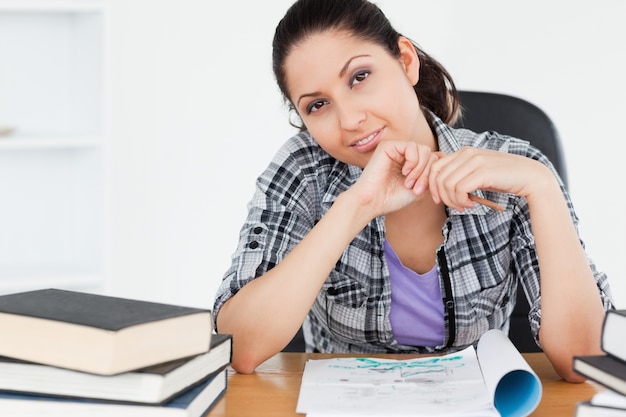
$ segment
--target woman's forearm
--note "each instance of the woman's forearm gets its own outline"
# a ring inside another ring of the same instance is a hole
[[[584,379],[572,371],[573,356],[578,355],[599,353],[602,321],[604,317],[604,310],[598,289],[586,255],[581,245],[565,200],[555,179],[550,175],[548,180],[539,183],[536,191],[527,197],[538,256],[541,280],[541,306],[542,312],[540,332],[540,341],[543,349],[558,373],[565,379],[572,382],[580,382]]]
[[[261,363],[282,349],[291,339],[301,325],[328,275],[347,246],[374,216],[367,207],[348,191],[340,195],[327,213],[295,248],[274,268],[247,284],[234,296],[223,305],[217,318],[217,325],[220,332],[233,334],[233,368],[242,373],[251,373]]]

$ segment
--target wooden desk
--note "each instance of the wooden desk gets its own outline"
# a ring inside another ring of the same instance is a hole
[[[229,386],[226,394],[206,417],[246,417],[250,416],[261,417],[287,417],[304,416],[295,412],[304,366],[308,359],[318,359],[351,355],[306,354],[303,353],[279,353],[261,365],[255,374],[243,375],[229,371]],[[576,402],[587,400],[603,388],[593,383],[573,384],[563,381],[554,371],[551,365],[543,353],[529,353],[523,355],[540,378],[543,386],[543,397],[532,417],[570,417],[574,415]],[[417,357],[417,355],[363,355],[399,359]]]

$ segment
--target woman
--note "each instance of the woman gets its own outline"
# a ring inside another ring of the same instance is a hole
[[[442,66],[393,29],[381,10],[366,0],[298,0],[277,26],[273,44],[273,66],[279,88],[302,121],[301,133],[288,140],[259,179],[235,255],[217,295],[214,309],[217,331],[234,334],[233,368],[242,373],[252,373],[256,366],[282,349],[303,324],[308,350],[327,352],[449,352],[474,344],[485,331],[494,328],[507,330],[518,281],[523,282],[531,307],[529,318],[534,336],[558,372],[566,381],[583,381],[571,368],[573,355],[599,353],[602,319],[612,303],[608,282],[587,257],[577,233],[577,218],[561,181],[548,159],[528,142],[492,133],[477,133],[451,128],[458,115],[459,106],[453,81]],[[503,207],[501,212],[476,203],[472,194],[488,198]]]

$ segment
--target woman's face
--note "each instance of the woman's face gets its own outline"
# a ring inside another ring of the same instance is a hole
[[[294,48],[285,61],[286,82],[291,100],[308,130],[323,149],[335,158],[349,164],[365,167],[379,142],[390,139],[418,141],[426,123],[413,88],[418,81],[419,63],[415,50],[407,39],[400,37],[401,57],[394,57],[381,46],[349,35],[344,32],[326,31],[309,37]]]

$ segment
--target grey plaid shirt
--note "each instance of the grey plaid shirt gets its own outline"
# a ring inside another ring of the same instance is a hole
[[[440,352],[460,349],[475,343],[483,333],[490,329],[508,330],[509,316],[513,310],[518,280],[521,280],[531,307],[529,320],[533,334],[537,338],[541,318],[540,301],[539,270],[526,200],[509,194],[477,192],[507,208],[505,212],[497,212],[480,205],[463,213],[448,208],[448,219],[443,228],[444,240],[437,253],[437,264],[445,312],[445,339],[442,345],[434,347],[418,347],[402,345],[395,341],[389,319],[391,300],[389,274],[383,251],[385,232],[384,217],[377,218],[361,231],[345,250],[321,289],[303,326],[308,351],[373,353],[384,352]],[[241,230],[239,244],[217,294],[213,310],[215,318],[221,306],[241,288],[279,263],[303,238],[326,213],[338,195],[349,188],[359,177],[361,169],[335,160],[321,149],[306,131],[293,137],[286,142],[257,181],[256,191],[250,203],[248,216]],[[463,146],[479,147],[527,156],[546,164],[558,176],[548,159],[528,142],[490,132],[477,134],[467,130],[451,128],[432,115],[441,152],[451,153]],[[597,271],[593,262],[589,260],[605,309],[613,305],[606,275]],[[578,220],[566,191],[562,184],[572,218],[577,225]],[[276,294],[276,302],[282,302],[280,294]]]

